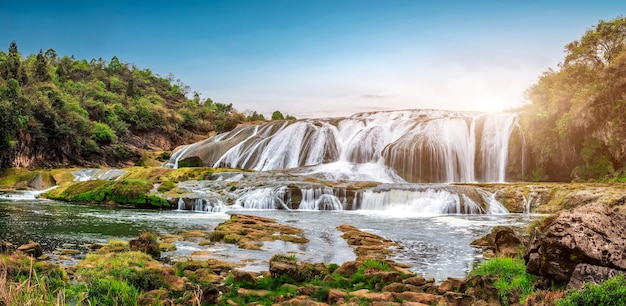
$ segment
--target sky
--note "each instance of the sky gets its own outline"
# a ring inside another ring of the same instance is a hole
[[[0,17],[5,25],[0,33],[0,47],[6,51],[11,41],[16,41],[22,54],[26,55],[53,48],[60,55],[73,55],[78,59],[102,58],[108,61],[115,55],[122,61],[166,77],[170,73],[206,98],[223,103],[230,103],[241,112],[257,111],[268,116],[275,110],[301,118],[343,116],[366,111],[402,109],[438,109],[496,112],[527,104],[524,93],[549,68],[555,68],[564,58],[564,45],[580,37],[600,20],[610,20],[626,13],[626,1],[508,1],[333,0],[121,1],[12,1],[1,4]]]

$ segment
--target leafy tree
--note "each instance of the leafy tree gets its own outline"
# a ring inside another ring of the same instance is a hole
[[[283,115],[280,111],[276,110],[278,111],[274,111],[272,114],[271,120],[284,120],[284,116]]]
[[[581,39],[572,42],[565,46],[567,54],[564,65],[582,64],[587,65],[597,68],[603,68],[612,64],[619,54],[625,50],[626,42],[626,18],[620,17],[608,22],[602,20],[594,27],[586,31]]]

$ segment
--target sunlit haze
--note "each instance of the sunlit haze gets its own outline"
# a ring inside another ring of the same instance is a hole
[[[600,19],[609,20],[626,11],[626,1],[570,1],[563,3],[552,1],[341,1],[89,1],[61,4],[53,1],[26,4],[18,1],[4,3],[0,15],[6,26],[0,33],[0,46],[5,50],[15,39],[23,56],[53,47],[59,55],[74,55],[79,59],[103,58],[108,61],[113,56],[164,76],[170,73],[206,98],[233,105],[239,111],[259,111],[267,116],[276,110],[299,117],[332,117],[367,111],[418,108],[497,112],[525,104],[524,92],[549,67],[555,68],[563,57],[563,46],[579,37]]]

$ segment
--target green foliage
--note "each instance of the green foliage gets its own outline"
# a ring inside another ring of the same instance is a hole
[[[169,191],[174,188],[177,187],[176,183],[172,182],[173,181],[166,180],[161,183],[157,189],[158,192],[165,192]]]
[[[88,300],[95,305],[137,305],[137,299],[139,295],[139,291],[125,281],[116,279],[113,277],[107,277],[103,278],[95,279],[89,283],[89,286],[79,288],[88,292]]]
[[[116,141],[116,136],[115,134],[107,124],[99,122],[95,122],[94,127],[92,131],[92,137],[95,142],[101,144],[108,144],[112,143]]]
[[[586,284],[584,289],[580,290],[575,290],[567,295],[564,299],[558,301],[557,306],[598,305],[626,305],[626,278],[621,274],[610,279],[599,285],[588,283]]]
[[[272,113],[271,120],[284,120],[284,118],[283,114],[279,111],[277,110]]]
[[[498,257],[486,261],[470,272],[470,275],[479,275],[483,276],[490,275],[494,275],[499,278],[494,284],[500,295],[500,299],[503,305],[509,305],[509,298],[513,295],[519,295],[521,301],[534,292],[534,282],[536,278],[534,275],[526,273],[526,267],[523,259],[516,259],[505,257]]]
[[[213,131],[228,131],[245,120],[245,116],[234,110],[232,104],[216,103],[209,99],[203,104],[199,98],[190,104],[185,96],[190,88],[172,77],[162,78],[148,69],[139,69],[134,65],[124,63],[114,56],[108,64],[103,59],[80,60],[67,56],[59,57],[53,49],[23,58],[19,52],[16,42],[11,42],[8,53],[0,52],[0,168],[10,166],[16,156],[26,156],[33,159],[32,167],[79,165],[107,162],[112,165],[134,161],[137,157],[126,149],[130,147],[151,147],[156,139],[170,139],[173,145],[180,145],[184,139],[192,139],[196,134],[205,135]],[[150,133],[152,137],[143,137],[145,133]],[[47,148],[43,152],[38,148]],[[110,144],[120,144],[114,147]]]
[[[538,180],[599,179],[612,176],[616,165],[623,165],[626,161],[616,140],[626,133],[626,114],[623,110],[623,98],[626,93],[626,79],[622,78],[626,70],[626,18],[620,16],[610,21],[599,21],[597,25],[587,30],[580,40],[574,41],[565,46],[566,56],[558,70],[549,69],[540,77],[539,81],[527,90],[527,98],[532,102],[521,109],[521,125],[524,131],[528,153],[527,172],[533,172],[532,178]]]

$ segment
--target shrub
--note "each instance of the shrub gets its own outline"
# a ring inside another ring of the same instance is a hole
[[[526,273],[526,268],[523,260],[504,257],[499,257],[486,261],[470,272],[470,275],[479,275],[483,276],[490,275],[494,275],[499,278],[493,285],[499,291],[501,302],[505,305],[509,305],[510,297],[515,296],[519,296],[521,300],[534,292],[534,282],[536,278],[534,275]]]
[[[594,305],[626,305],[626,278],[622,275],[618,275],[606,281],[600,285],[596,285],[591,283],[587,283],[584,289],[571,292],[567,297],[557,302],[558,306]]]
[[[113,143],[116,139],[115,133],[107,124],[99,122],[95,122],[92,131],[92,139],[99,144],[108,144]]]

